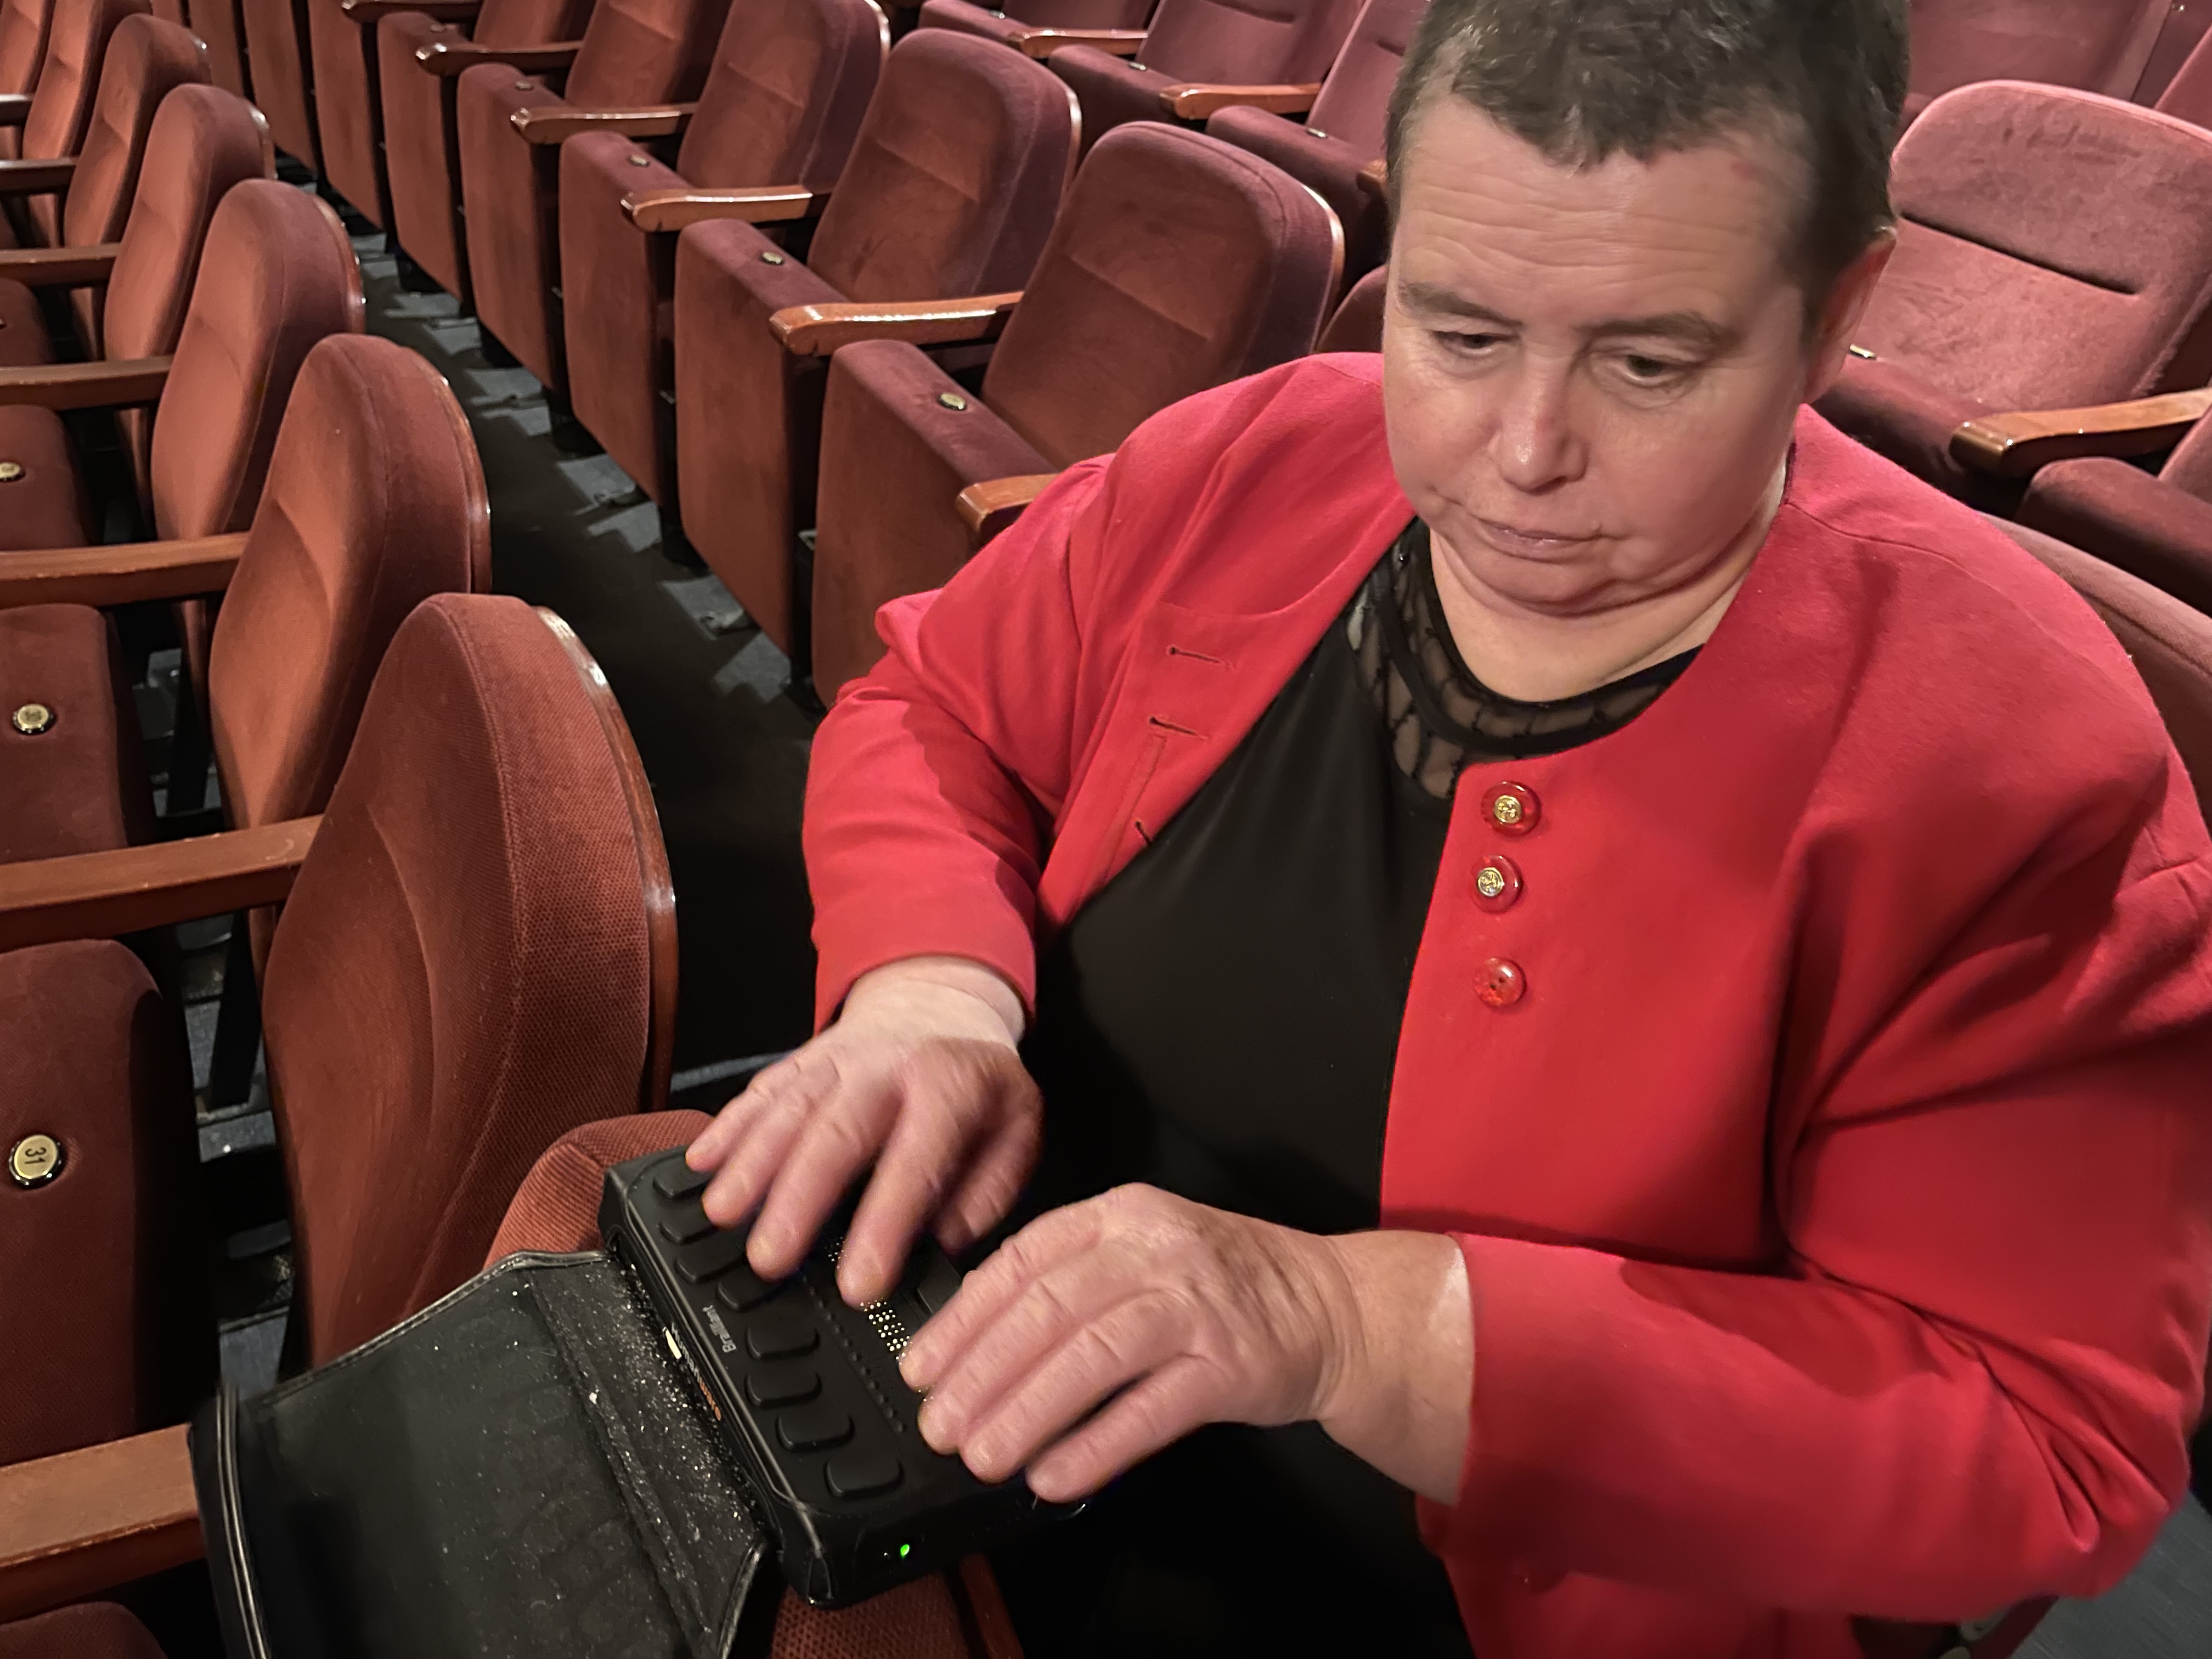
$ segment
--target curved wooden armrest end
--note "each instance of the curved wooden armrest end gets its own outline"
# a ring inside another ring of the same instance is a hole
[[[0,251],[0,280],[12,280],[30,287],[78,287],[107,282],[121,246],[118,242],[84,246]]]
[[[922,347],[996,339],[1023,296],[1019,290],[943,301],[905,304],[878,302],[826,302],[787,307],[771,315],[769,329],[792,356],[827,356],[842,345],[863,340],[896,340]]]
[[[179,1426],[0,1468],[0,1622],[18,1619],[93,1596],[104,1590],[198,1559],[204,1551],[191,1473],[186,1429]]]
[[[1279,115],[1303,114],[1310,110],[1322,88],[1319,84],[1220,85],[1206,83],[1184,83],[1161,88],[1159,95],[1163,108],[1170,115],[1186,121],[1201,121],[1219,109],[1235,106],[1252,107]]]
[[[1378,200],[1387,202],[1389,198],[1389,184],[1386,161],[1379,157],[1361,168],[1357,179],[1359,187],[1369,195]]]
[[[1042,60],[1063,46],[1087,46],[1120,57],[1134,58],[1146,37],[1146,31],[1038,27],[1014,33],[1011,42],[1027,55]]]
[[[0,610],[38,604],[75,604],[100,607],[148,600],[185,598],[223,592],[231,579],[249,537],[245,532],[207,538],[11,552],[0,556]]]
[[[58,410],[129,406],[155,403],[161,396],[173,359],[167,356],[143,359],[55,364],[0,368],[0,405],[33,404]]]
[[[501,47],[483,46],[470,41],[441,41],[417,49],[415,59],[434,76],[442,78],[457,77],[478,64],[501,64],[523,73],[540,73],[568,68],[582,44],[579,40],[531,46]]]
[[[2212,408],[2212,387],[2103,405],[2063,410],[2010,412],[1979,416],[1961,424],[1952,434],[1948,445],[1954,459],[1967,468],[2007,478],[2024,478],[2054,461],[2092,456],[2129,458],[2155,453],[2172,446]]]
[[[970,484],[957,496],[957,508],[979,548],[1010,526],[1032,501],[1056,480],[1058,473],[1012,476]]]
[[[279,902],[288,895],[321,822],[319,816],[180,840],[0,866],[0,951],[71,939],[110,938]]]
[[[720,219],[736,219],[755,223],[782,222],[810,217],[826,205],[829,192],[796,186],[728,191],[664,190],[636,192],[623,198],[623,212],[634,226],[646,233],[674,233],[695,223]]]
[[[74,155],[46,159],[0,161],[0,195],[15,196],[66,191],[75,173],[77,159]]]
[[[696,102],[631,108],[587,109],[547,106],[516,111],[510,118],[512,126],[532,145],[556,146],[569,137],[583,132],[609,131],[635,137],[666,137],[682,133],[698,108]]]

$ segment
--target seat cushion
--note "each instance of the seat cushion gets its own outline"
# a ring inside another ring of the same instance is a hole
[[[140,1622],[125,1608],[112,1603],[83,1603],[0,1626],[0,1659],[165,1659],[161,1650]]]
[[[114,629],[104,614],[86,606],[56,605],[0,610],[0,863],[116,848],[144,838],[151,828],[151,800],[135,712]],[[20,731],[14,716],[33,705],[49,711],[46,730]]]
[[[2016,515],[2019,523],[2052,536],[2148,582],[2203,612],[2212,613],[2212,504],[2120,460],[2096,458],[2054,464],[2038,471]]]
[[[32,405],[0,406],[0,471],[11,463],[22,471],[0,483],[0,550],[86,545],[98,539],[72,446],[58,414]]]
[[[37,1335],[0,1348],[0,1464],[51,1455],[179,1421],[211,1376],[215,1333],[198,1309],[197,1151],[182,1026],[135,955],[118,942],[73,941],[0,954],[0,1154],[35,1133],[58,1143],[62,1160],[52,1179],[29,1188],[0,1179],[0,1319],[8,1329]],[[59,1644],[28,1650],[45,1656],[70,1650]]]
[[[1160,90],[1176,83],[1178,77],[1133,63],[1096,48],[1070,45],[1054,51],[1048,60],[1050,69],[1074,90],[1081,107],[1081,140],[1085,154],[1103,134],[1123,124],[1146,120],[1158,121],[1171,118],[1159,100]]]
[[[1352,283],[1387,258],[1390,230],[1388,207],[1382,199],[1360,184],[1360,172],[1380,151],[1363,149],[1334,136],[1319,136],[1293,120],[1247,106],[1234,106],[1216,112],[1205,124],[1206,133],[1263,158],[1316,192],[1337,216],[1345,238],[1343,281]]]

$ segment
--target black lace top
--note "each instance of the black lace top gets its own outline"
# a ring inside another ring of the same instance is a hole
[[[1024,1051],[1046,1096],[1046,1152],[1028,1205],[1042,1208],[1134,1180],[1310,1232],[1345,1232],[1377,1224],[1384,1126],[1400,1025],[1461,770],[1468,763],[1558,752],[1617,730],[1651,704],[1692,660],[1688,653],[1583,696],[1530,704],[1492,693],[1464,665],[1443,621],[1425,526],[1416,520],[1399,539],[1237,750],[1137,858],[1077,915],[1040,961],[1037,1018]],[[1188,1437],[1001,1566],[1026,1646],[1039,1659],[1060,1653],[1466,1656],[1468,1648],[1441,1567],[1418,1540],[1409,1494],[1307,1425],[1267,1431],[1217,1426]]]

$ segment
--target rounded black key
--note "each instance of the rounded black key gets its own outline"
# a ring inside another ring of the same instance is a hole
[[[747,1312],[775,1297],[782,1288],[782,1281],[770,1282],[763,1280],[749,1267],[740,1261],[720,1278],[717,1288],[717,1297],[721,1303],[738,1312]]]
[[[842,1498],[855,1498],[878,1494],[896,1488],[902,1478],[902,1468],[896,1457],[888,1453],[855,1451],[844,1453],[830,1459],[825,1470],[825,1480],[832,1495]]]
[[[659,1224],[659,1232],[670,1243],[679,1245],[690,1243],[705,1237],[715,1230],[699,1203],[690,1202],[674,1206]]]
[[[746,1395],[756,1407],[778,1407],[801,1404],[814,1398],[820,1390],[820,1377],[811,1367],[794,1363],[774,1363],[757,1365],[748,1370],[745,1382]]]
[[[693,1170],[678,1154],[658,1166],[651,1183],[663,1197],[671,1200],[681,1200],[693,1197],[703,1190],[711,1179],[711,1172]]]
[[[842,1444],[853,1436],[853,1425],[849,1415],[834,1407],[824,1405],[785,1413],[777,1420],[777,1437],[786,1449],[796,1452],[819,1450]]]
[[[813,1352],[819,1341],[818,1334],[811,1322],[803,1317],[779,1317],[764,1319],[747,1332],[746,1346],[752,1357],[758,1359],[781,1359],[801,1356]]]
[[[709,1281],[732,1271],[744,1261],[747,1233],[738,1231],[716,1231],[696,1243],[685,1244],[676,1252],[677,1268],[684,1279],[693,1284]]]

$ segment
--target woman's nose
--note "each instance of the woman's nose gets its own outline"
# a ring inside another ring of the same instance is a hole
[[[1577,477],[1583,465],[1583,450],[1571,418],[1567,374],[1547,365],[1529,363],[1513,375],[1492,436],[1492,462],[1500,477],[1514,489],[1532,494],[1545,490]]]

